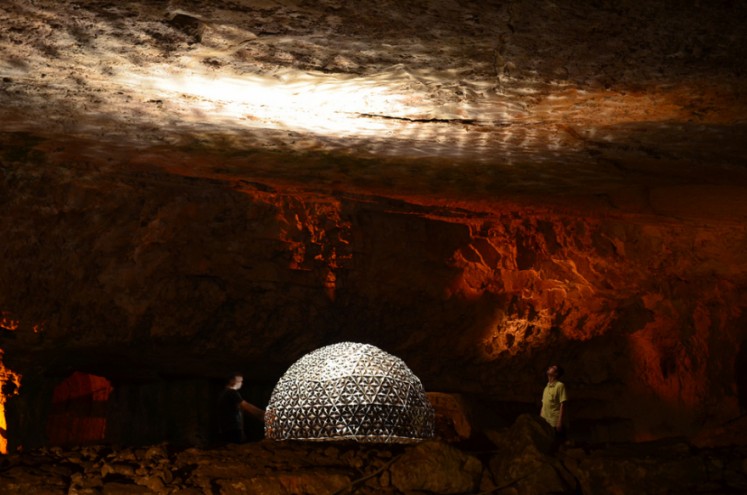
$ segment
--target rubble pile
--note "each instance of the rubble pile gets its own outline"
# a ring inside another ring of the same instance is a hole
[[[555,446],[550,428],[536,416],[522,415],[510,428],[484,432],[483,442],[451,444],[442,440],[426,441],[416,445],[367,445],[350,442],[327,444],[304,442],[277,442],[266,440],[260,442],[201,449],[195,448],[177,449],[167,444],[139,447],[85,446],[67,449],[45,448],[30,452],[13,454],[0,458],[0,487],[5,495],[36,493],[73,495],[114,494],[225,494],[375,494],[428,493],[441,494],[496,493],[524,494],[567,493],[599,494],[608,493],[739,493],[747,490],[747,446],[700,448],[680,440],[600,446],[566,444]]]

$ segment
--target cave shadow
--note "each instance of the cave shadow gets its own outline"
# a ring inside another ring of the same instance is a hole
[[[740,409],[740,413],[742,416],[747,415],[747,338],[740,343],[736,356],[734,368],[734,374],[737,392],[738,401]]]

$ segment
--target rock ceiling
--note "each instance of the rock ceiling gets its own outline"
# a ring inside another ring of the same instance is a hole
[[[694,4],[688,7],[630,2],[460,2],[448,0],[408,2],[264,1],[61,2],[9,0],[1,7],[2,130],[29,132],[47,141],[51,159],[63,161],[73,155],[126,172],[157,166],[188,175],[294,183],[310,189],[374,192],[388,196],[490,201],[513,195],[588,196],[599,201],[598,207],[648,212],[700,214],[747,211],[743,198],[745,114],[742,6]],[[697,209],[677,199],[678,195],[703,197]],[[277,152],[293,154],[295,159],[278,161]]]

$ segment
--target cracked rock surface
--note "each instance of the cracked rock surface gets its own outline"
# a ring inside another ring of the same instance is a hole
[[[742,94],[745,38],[739,19],[744,18],[743,5],[644,5],[639,2],[492,2],[420,1],[398,6],[391,2],[306,2],[290,1],[34,2],[10,0],[0,9],[2,62],[3,128],[84,141],[74,145],[79,156],[98,157],[113,145],[148,155],[152,165],[164,166],[173,151],[232,163],[218,174],[299,181],[313,187],[352,187],[394,194],[480,199],[519,193],[609,195],[614,204],[651,188],[704,183],[719,189],[743,181],[745,99]],[[257,150],[308,153],[332,152],[384,161],[374,174],[354,166],[341,170],[293,159],[294,164],[278,168]],[[190,174],[214,173],[217,167],[194,161],[185,165]],[[727,188],[704,201],[740,193]],[[662,208],[655,205],[633,205],[656,211]],[[129,169],[117,158],[117,168]]]

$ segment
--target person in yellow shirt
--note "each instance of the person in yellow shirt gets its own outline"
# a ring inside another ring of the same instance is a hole
[[[542,401],[542,406],[540,414],[555,430],[557,434],[562,436],[564,432],[565,410],[565,404],[567,397],[565,385],[558,380],[563,376],[564,372],[563,368],[554,364],[549,366],[546,372],[548,382],[543,392]]]

